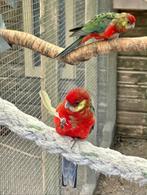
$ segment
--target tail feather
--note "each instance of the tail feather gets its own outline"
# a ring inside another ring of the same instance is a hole
[[[4,38],[0,37],[0,53],[1,53],[11,48],[11,47]],[[6,29],[5,23],[4,22],[2,18],[2,16],[0,13],[0,29]]]
[[[83,28],[83,24],[82,26],[80,26],[70,29],[69,32],[74,32],[82,29]]]
[[[62,186],[70,186],[74,188],[76,188],[77,182],[77,171],[78,165],[70,161],[69,161],[63,157],[62,160]]]
[[[39,94],[41,98],[41,100],[43,104],[48,111],[50,115],[54,116],[59,117],[59,115],[56,111],[56,109],[52,106],[51,101],[51,100],[48,95],[46,91],[45,90],[41,90],[39,93]]]
[[[79,26],[81,27],[77,27],[69,30],[69,32],[73,32],[72,33],[69,37],[75,37],[73,36],[78,37],[82,37],[88,34],[86,32],[82,30],[83,26]]]
[[[80,43],[82,39],[82,37],[81,37],[78,39],[66,48],[55,57],[63,57],[70,53],[71,52],[80,45]]]

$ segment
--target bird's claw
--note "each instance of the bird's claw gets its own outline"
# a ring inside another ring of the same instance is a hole
[[[65,118],[61,118],[60,121],[61,128],[64,128],[65,124],[67,124],[66,119]]]
[[[71,147],[72,150],[78,140],[80,139],[78,138],[74,138],[72,141],[73,143]]]

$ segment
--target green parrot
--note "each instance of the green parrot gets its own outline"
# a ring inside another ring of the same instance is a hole
[[[129,29],[131,29],[135,27],[136,18],[132,15],[133,14],[123,12],[123,13],[108,12],[106,13],[102,13],[95,16],[95,17],[85,24],[79,27],[78,27],[68,30],[73,33],[69,36],[72,37],[78,37],[78,39],[66,48],[62,52],[57,55],[57,57],[63,57],[71,52],[75,49],[89,40],[93,38],[100,41],[105,40],[111,39],[117,37],[121,32],[125,32]]]

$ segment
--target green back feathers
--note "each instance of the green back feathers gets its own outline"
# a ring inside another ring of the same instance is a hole
[[[96,32],[100,33],[104,32],[104,31],[107,27],[118,14],[119,13],[109,12],[108,13],[104,13],[96,15],[94,18],[83,26],[82,30],[87,33]]]
[[[73,32],[71,35],[72,36],[84,36],[92,32],[96,32],[100,33],[104,32],[104,31],[107,27],[112,21],[112,20],[116,18],[119,14],[114,12],[109,12],[105,13],[102,13],[95,16],[95,17],[85,24],[83,26],[69,30]]]

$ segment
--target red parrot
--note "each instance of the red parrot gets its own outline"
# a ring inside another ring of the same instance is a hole
[[[134,28],[136,20],[134,16],[132,14],[123,12],[124,13],[109,12],[105,13],[101,13],[95,16],[95,17],[85,24],[79,27],[77,27],[69,30],[72,32],[71,37],[75,37],[74,36],[78,37],[78,39],[66,48],[62,52],[57,55],[57,57],[63,57],[71,52],[82,44],[93,38],[97,40],[106,40],[111,39],[117,37],[120,33],[128,31],[130,29]]]
[[[69,136],[73,138],[86,139],[90,133],[95,123],[95,119],[91,102],[90,96],[87,91],[83,88],[75,88],[68,92],[66,96],[63,101],[57,106],[56,111],[60,117],[56,116],[54,118],[54,122],[56,130],[60,135],[65,136]],[[63,158],[62,167],[62,182],[63,186],[69,185],[73,187],[76,187],[77,174],[77,165]]]
[[[56,109],[56,112],[58,112],[59,116],[60,117],[54,117],[54,122],[56,130],[60,135],[65,136],[69,136],[73,138],[76,138],[83,139],[87,138],[90,132],[92,127],[94,126],[95,120],[94,115],[92,110],[92,106],[90,97],[88,93],[85,89],[81,88],[75,88],[68,92],[68,93],[62,103],[59,104]],[[59,118],[65,119],[65,121],[64,119],[62,123]]]

